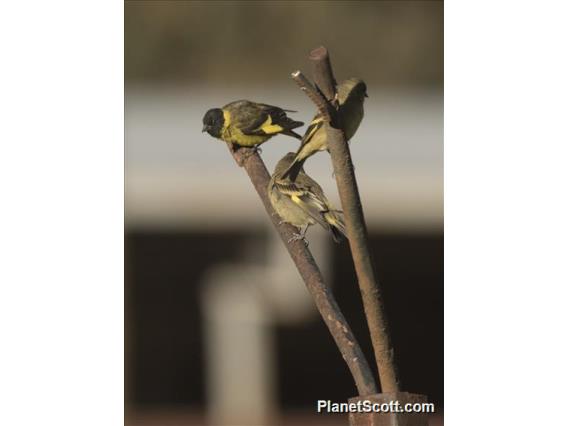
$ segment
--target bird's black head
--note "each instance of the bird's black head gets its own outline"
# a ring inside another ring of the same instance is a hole
[[[205,131],[215,138],[220,138],[224,122],[224,117],[223,112],[220,108],[215,108],[207,111],[203,119],[203,125],[202,132],[206,132]]]

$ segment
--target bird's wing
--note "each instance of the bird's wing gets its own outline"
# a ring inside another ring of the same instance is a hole
[[[274,183],[279,191],[287,196],[296,204],[325,229],[329,231],[330,225],[325,219],[323,213],[328,212],[328,207],[325,202],[307,187],[300,186],[295,183],[284,181],[278,181]]]
[[[317,114],[310,123],[303,136],[299,150],[301,150],[312,138],[317,131],[323,126],[325,122],[323,118],[320,114]]]
[[[254,135],[271,135],[294,129],[303,125],[303,122],[295,121],[287,116],[285,110],[274,106],[263,104],[254,104],[255,113],[249,115],[256,117],[241,127],[241,131],[245,134]]]

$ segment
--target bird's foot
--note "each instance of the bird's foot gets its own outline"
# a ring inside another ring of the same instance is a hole
[[[306,236],[302,233],[294,233],[292,237],[288,240],[288,243],[292,243],[293,242],[302,240],[307,248],[309,245],[309,243],[305,237]]]

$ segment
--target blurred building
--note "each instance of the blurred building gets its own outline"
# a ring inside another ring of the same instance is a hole
[[[337,80],[357,75],[368,82],[367,114],[351,146],[378,273],[385,293],[388,314],[404,390],[427,394],[440,410],[443,405],[443,13],[442,2],[125,2],[126,296],[126,380],[127,424],[229,424],[219,413],[234,415],[234,424],[248,424],[237,407],[246,407],[248,394],[264,395],[258,403],[257,424],[345,424],[346,416],[313,417],[317,399],[343,401],[357,393],[349,373],[290,260],[282,250],[264,210],[244,171],[236,166],[223,143],[201,133],[201,118],[206,110],[244,97],[299,111],[293,117],[308,122],[314,112],[313,106],[288,77],[296,68],[310,74],[307,52],[322,43],[329,48]],[[358,339],[373,365],[372,352],[347,244],[335,245],[322,231],[308,230],[309,243]],[[321,153],[306,164],[306,169],[324,188],[330,199],[339,205],[328,154]],[[264,145],[262,155],[270,171],[281,156],[297,149],[297,141],[280,135]]]

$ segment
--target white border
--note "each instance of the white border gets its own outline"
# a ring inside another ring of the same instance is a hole
[[[123,199],[122,194],[123,170],[123,3],[109,2],[10,2],[3,5],[0,26],[3,62],[1,73],[0,179],[2,183],[0,297],[0,374],[1,424],[122,425],[123,403]],[[567,270],[566,263],[567,220],[566,189],[567,176],[566,85],[566,8],[562,2],[446,2],[446,359],[445,416],[448,425],[511,424],[556,424],[564,415],[567,348],[565,344]]]
[[[2,184],[0,275],[0,402],[0,425],[123,425],[123,55],[123,3],[108,0],[95,2],[53,1],[5,2],[0,17],[0,38],[2,57],[0,84],[1,122],[0,180]]]
[[[551,425],[565,423],[567,365],[566,332],[567,276],[568,166],[567,108],[568,90],[566,5],[561,2],[488,1],[476,2],[446,1],[445,6],[445,262],[446,267],[445,318],[445,418],[447,425]]]

